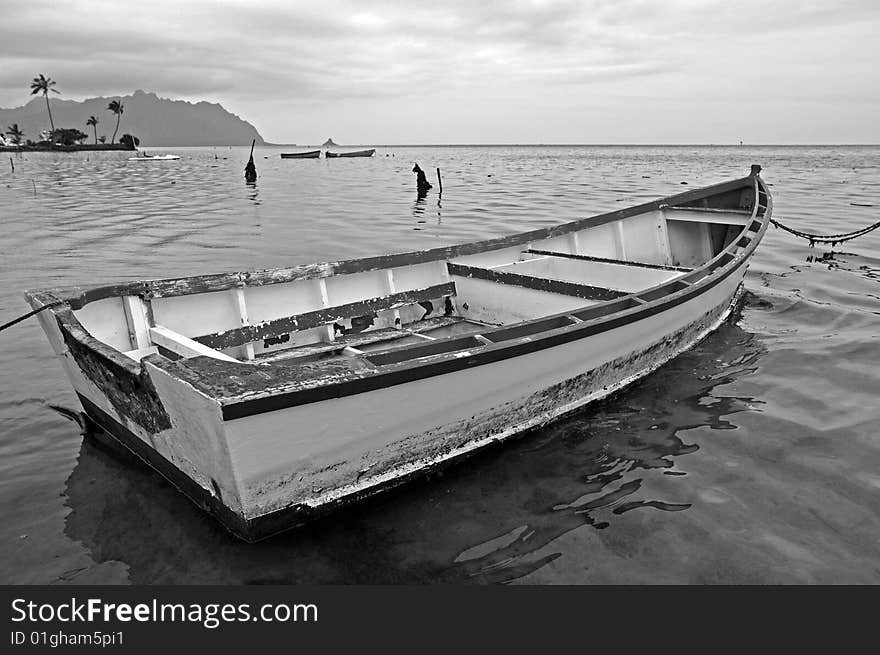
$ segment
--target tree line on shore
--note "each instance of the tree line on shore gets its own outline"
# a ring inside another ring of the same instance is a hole
[[[43,94],[49,121],[50,130],[41,132],[38,141],[26,140],[25,145],[54,145],[71,146],[79,144],[89,136],[77,128],[71,128],[55,127],[49,100],[49,92],[60,94],[61,92],[55,88],[56,82],[40,73],[30,84],[31,95]],[[116,115],[116,124],[109,144],[114,144],[124,106],[119,100],[112,100],[106,109]],[[8,141],[15,145],[21,145],[25,135],[19,124],[15,123],[7,127]],[[91,115],[85,122],[86,127],[93,127],[94,133],[95,145],[106,143],[106,136],[97,136],[97,126],[100,122],[98,117]],[[126,134],[120,139],[120,143],[133,149],[139,141],[136,137]]]

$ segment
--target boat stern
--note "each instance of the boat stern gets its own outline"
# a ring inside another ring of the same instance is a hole
[[[137,360],[93,336],[80,322],[73,307],[78,305],[75,294],[70,296],[56,290],[25,291],[25,299],[35,309],[53,305],[38,314],[41,325],[55,353],[59,358],[87,417],[111,437],[161,474],[198,505],[216,515],[230,530],[248,539],[238,484],[227,450],[220,402],[166,371],[167,358],[151,352]]]

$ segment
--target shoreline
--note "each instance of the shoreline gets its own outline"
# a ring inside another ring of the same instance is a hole
[[[137,148],[131,148],[121,144],[84,144],[69,146],[56,145],[8,146],[0,146],[0,152],[69,152],[92,151],[133,151]]]

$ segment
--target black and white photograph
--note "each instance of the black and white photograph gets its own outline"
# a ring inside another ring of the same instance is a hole
[[[503,2],[178,0],[1,0],[0,66],[0,585],[23,587],[200,585],[237,586],[862,586],[880,584],[880,2],[869,0],[513,0]],[[296,604],[282,613],[308,619],[310,608]],[[11,612],[26,621],[25,601]]]

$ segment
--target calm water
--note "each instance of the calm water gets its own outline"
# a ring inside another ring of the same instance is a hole
[[[832,255],[771,228],[752,262],[742,315],[656,373],[571,420],[477,458],[441,476],[258,545],[235,541],[150,470],[102,451],[59,408],[79,411],[77,402],[35,319],[0,334],[0,583],[342,583],[467,582],[592,583],[880,583],[880,284],[880,231],[845,245]],[[28,310],[20,294],[26,288],[270,267],[428,247],[520,231],[614,209],[685,189],[745,175],[753,162],[762,164],[773,191],[778,220],[819,232],[844,232],[877,220],[880,206],[880,148],[546,147],[380,148],[373,159],[281,161],[275,148],[257,151],[258,185],[252,189],[242,182],[247,149],[164,149],[184,156],[177,162],[129,163],[123,153],[25,154],[11,167],[0,158],[0,323]],[[426,200],[417,202],[412,165],[416,160],[436,183]],[[435,168],[442,169],[444,194],[438,199]]]

